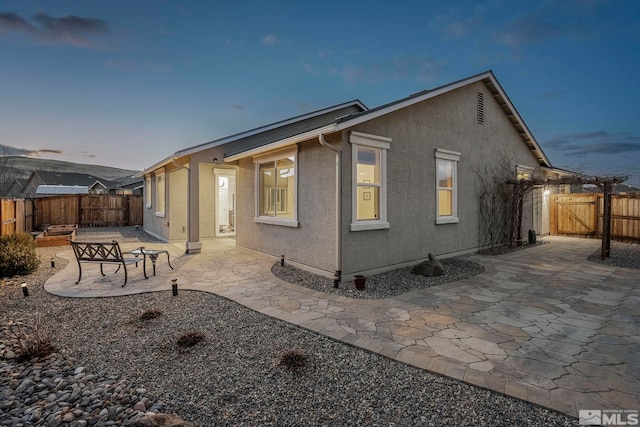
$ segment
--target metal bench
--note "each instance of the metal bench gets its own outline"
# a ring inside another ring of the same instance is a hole
[[[127,265],[135,264],[137,268],[138,262],[143,261],[143,272],[145,279],[147,279],[146,270],[146,257],[143,257],[142,260],[136,257],[124,257],[117,240],[109,243],[83,242],[72,241],[71,243],[79,268],[79,275],[78,280],[74,283],[78,284],[82,277],[82,263],[100,263],[100,272],[104,277],[103,264],[119,265],[116,274],[122,266],[124,270],[124,282],[122,288],[126,285],[128,277],[127,270]]]

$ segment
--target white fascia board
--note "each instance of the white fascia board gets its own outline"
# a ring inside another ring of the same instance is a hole
[[[426,100],[457,89],[487,78],[491,78],[495,81],[490,71],[482,74],[444,86],[416,97],[409,98],[402,102],[396,103],[387,107],[343,122],[338,125],[336,130],[342,130],[396,111]]]
[[[552,167],[550,162],[529,130],[524,121],[517,111],[491,71],[490,71],[447,85],[426,93],[389,106],[381,109],[343,122],[337,125],[336,130],[343,130],[390,113],[426,100],[483,80],[489,79],[507,104],[512,113],[517,119],[523,130],[546,165]]]
[[[150,167],[135,175],[136,178],[141,177],[169,163],[178,158],[197,153],[201,151],[223,145],[238,139],[244,138],[268,131],[280,127],[304,120],[344,108],[350,105],[354,105],[359,107],[364,111],[369,110],[361,101],[355,100],[327,108],[303,115],[277,122],[247,131],[224,137],[220,139],[181,150],[177,151],[172,155],[156,163]],[[231,161],[226,159],[224,161]]]
[[[181,157],[193,154],[203,150],[216,147],[240,139],[245,138],[269,131],[270,130],[305,120],[335,111],[350,105],[357,105],[364,111],[368,111],[368,108],[358,100],[354,101],[345,102],[345,103],[320,110],[267,125],[247,131],[236,134],[213,141],[176,152],[174,156]]]
[[[174,155],[167,157],[151,166],[138,173],[133,176],[134,178],[138,178],[143,177],[148,174],[170,163],[175,159],[177,158],[175,153]]]
[[[257,155],[296,144],[317,137],[322,134],[332,133],[336,131],[336,127],[335,123],[330,125],[290,137],[246,151],[224,158],[224,162],[231,162],[245,158]]]

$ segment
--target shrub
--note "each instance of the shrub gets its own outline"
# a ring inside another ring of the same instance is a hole
[[[10,277],[18,275],[27,275],[33,272],[38,268],[40,261],[36,253],[36,244],[31,235],[24,233],[19,234],[0,236],[0,277]]]
[[[18,333],[14,336],[17,340],[20,350],[19,360],[25,361],[37,357],[43,357],[53,353],[55,349],[50,339],[45,332],[44,323],[39,312],[36,313],[36,322],[32,333],[24,332],[19,323],[18,326]]]
[[[306,365],[307,361],[307,357],[301,350],[295,349],[290,350],[286,351],[280,355],[280,360],[278,365],[288,369],[298,369],[302,368]]]
[[[162,315],[162,311],[155,309],[149,309],[145,311],[139,316],[139,320],[146,321],[151,320],[159,317]]]
[[[192,331],[184,334],[179,338],[177,342],[178,346],[182,348],[186,348],[194,346],[200,342],[205,338],[205,334],[201,332],[196,331]]]

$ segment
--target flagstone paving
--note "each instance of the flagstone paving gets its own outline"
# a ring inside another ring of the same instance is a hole
[[[599,247],[598,240],[550,237],[547,244],[498,256],[473,255],[468,258],[485,266],[485,273],[460,281],[407,293],[383,300],[353,299],[316,291],[279,280],[269,272],[275,258],[234,247],[234,241],[227,239],[205,242],[202,254],[185,255],[180,245],[158,244],[154,246],[171,251],[172,270],[159,258],[156,276],[144,279],[141,271],[131,267],[127,287],[121,288],[122,272],[101,277],[98,268],[83,267],[83,280],[77,286],[77,265],[70,251],[60,255],[70,260],[69,266],[47,281],[45,288],[53,294],[69,297],[106,297],[171,289],[171,278],[177,278],[180,289],[198,290],[218,294],[267,315],[293,323],[333,338],[415,366],[577,416],[579,409],[640,409],[640,271],[587,262],[586,257]]]

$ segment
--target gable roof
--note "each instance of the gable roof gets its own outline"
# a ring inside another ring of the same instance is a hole
[[[63,172],[41,171],[36,171],[31,175],[35,174],[42,180],[43,184],[48,185],[80,186],[86,186],[91,187],[97,184],[99,184],[106,188],[107,188],[115,184],[115,182],[103,179],[92,175],[81,173]]]
[[[83,194],[88,194],[89,190],[88,186],[84,185],[38,185],[36,192],[37,195],[50,195]]]
[[[491,71],[487,71],[482,73],[441,86],[434,89],[422,91],[405,98],[368,110],[337,119],[321,129],[315,129],[272,143],[266,143],[259,147],[245,151],[231,154],[223,159],[228,162],[291,145],[316,137],[320,134],[336,132],[396,111],[437,96],[477,82],[483,82],[501,107],[524,142],[529,148],[542,166],[551,167],[550,162],[535,139],[522,118]]]
[[[350,117],[346,117],[335,122],[338,124],[348,123],[349,127],[398,110],[451,91],[480,81],[484,83],[520,136],[534,154],[542,166],[551,167],[550,162],[535,139],[522,118],[491,70],[463,79],[432,89],[419,92],[410,96]]]
[[[296,135],[313,129],[320,128],[334,122],[341,117],[356,112],[366,111],[367,107],[357,99],[300,115],[235,134],[177,151],[171,155],[140,172],[134,177],[140,177],[181,157],[187,156],[201,151],[230,143],[234,143],[242,147],[242,151],[248,150]]]

